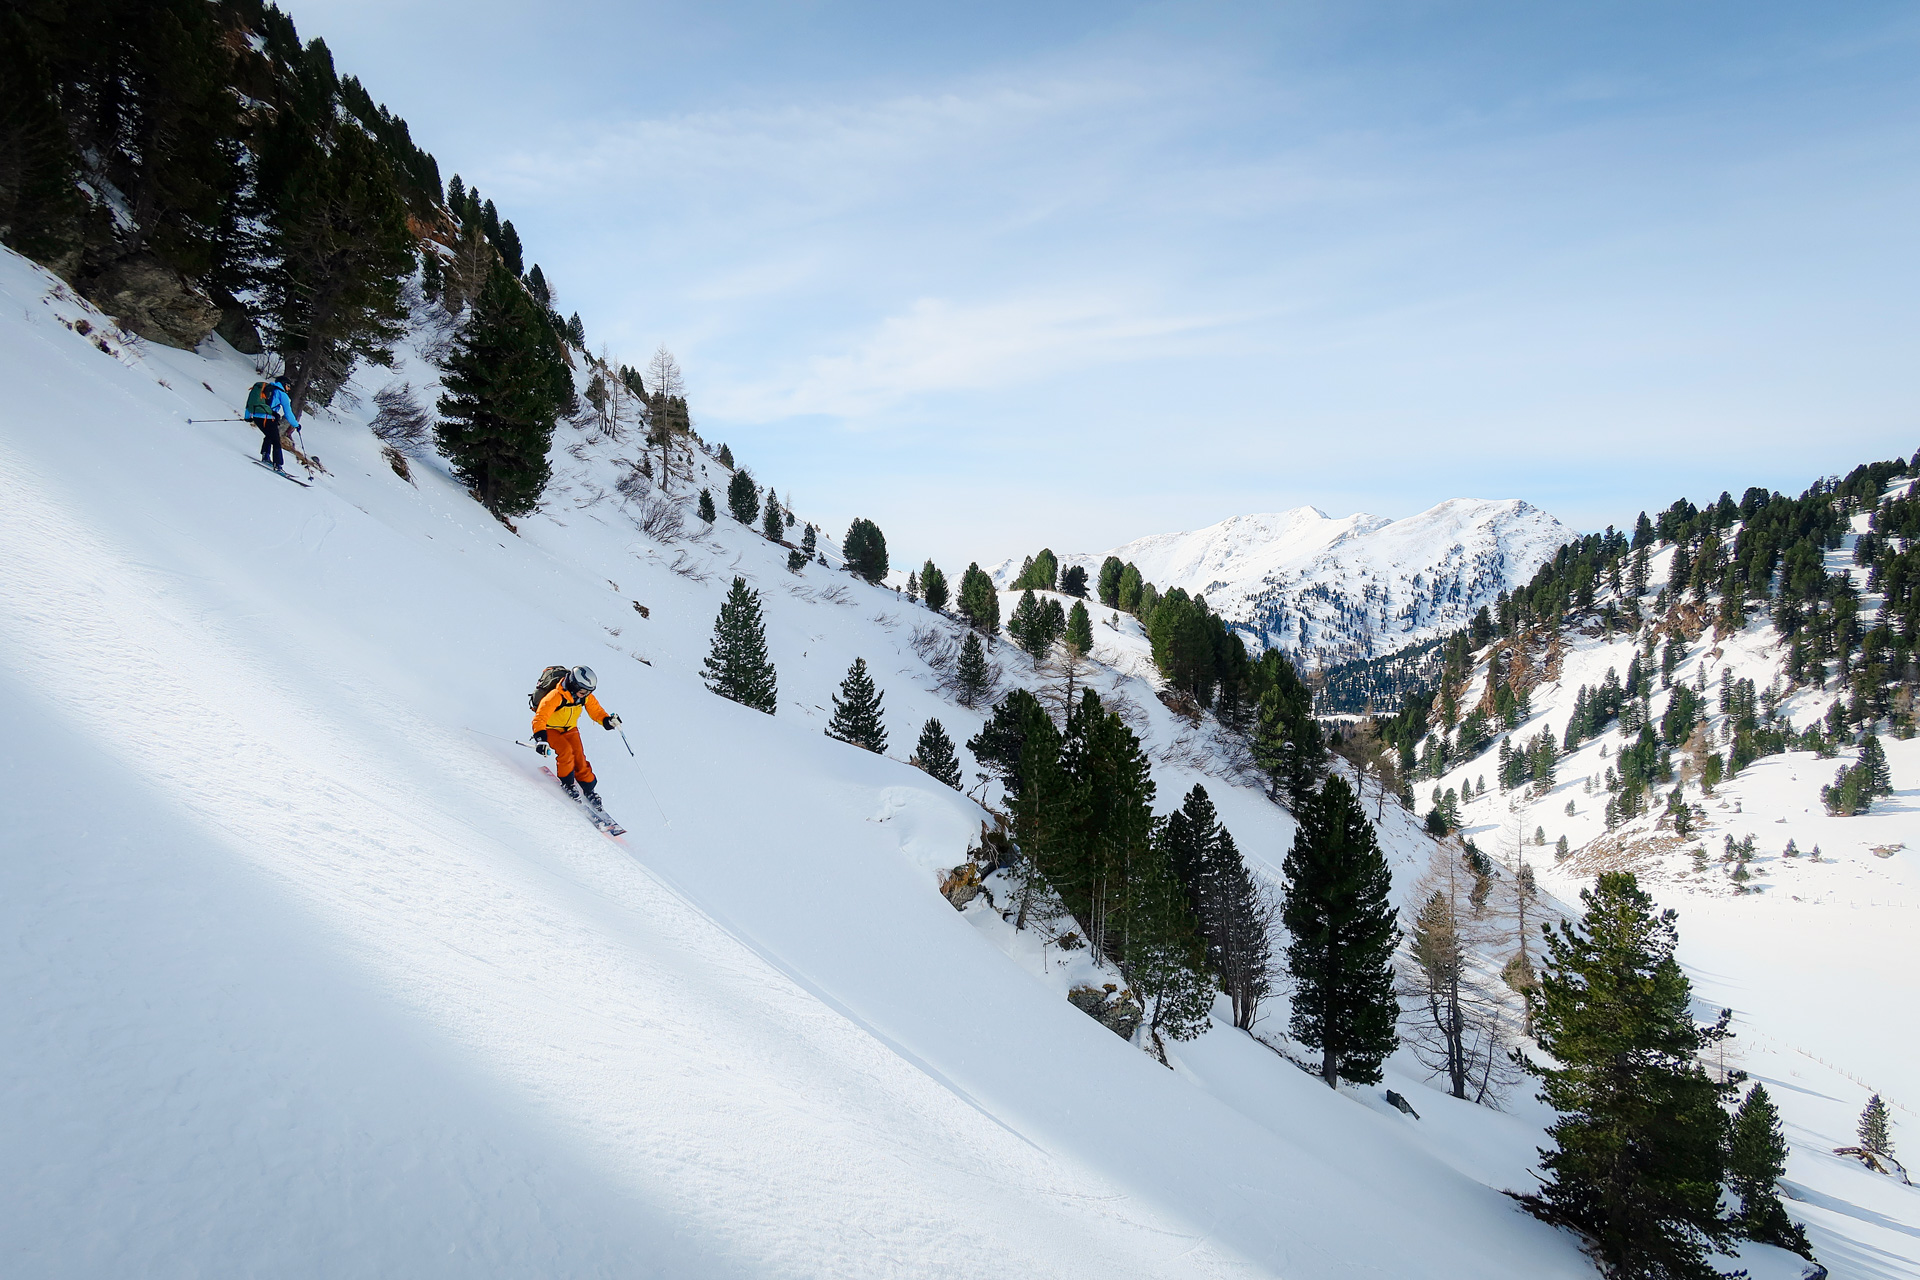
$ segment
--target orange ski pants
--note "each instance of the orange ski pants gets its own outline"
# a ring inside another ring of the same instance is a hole
[[[548,728],[546,741],[556,757],[555,773],[562,779],[572,777],[583,783],[592,783],[597,779],[585,756],[580,731],[576,728],[562,730]]]

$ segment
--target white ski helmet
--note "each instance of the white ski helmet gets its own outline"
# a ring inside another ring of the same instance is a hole
[[[569,675],[569,682],[578,693],[591,693],[597,688],[597,677],[593,670],[589,667],[582,665],[571,668]]]

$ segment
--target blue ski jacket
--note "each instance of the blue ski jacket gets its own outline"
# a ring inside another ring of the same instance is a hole
[[[299,429],[301,425],[295,415],[291,405],[290,399],[282,387],[273,385],[268,398],[268,406],[271,412],[268,416],[277,416],[282,418],[294,428]],[[257,420],[264,415],[253,414],[250,418]]]

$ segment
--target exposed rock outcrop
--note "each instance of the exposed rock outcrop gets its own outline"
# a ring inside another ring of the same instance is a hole
[[[222,310],[186,278],[148,254],[137,254],[110,263],[92,282],[86,293],[97,307],[116,318],[121,327],[151,341],[191,351],[222,322]]]

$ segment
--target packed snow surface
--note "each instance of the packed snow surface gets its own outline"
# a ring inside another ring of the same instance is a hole
[[[903,762],[929,715],[964,743],[981,717],[944,699],[923,652],[955,634],[952,621],[824,565],[789,574],[786,550],[727,520],[648,537],[615,487],[637,446],[562,426],[548,503],[510,533],[428,459],[404,482],[383,461],[359,411],[313,415],[307,442],[333,473],[302,490],[250,463],[258,437],[230,418],[255,370],[216,340],[196,356],[130,341],[35,267],[0,252],[0,748],[9,785],[1,791],[0,1147],[11,1191],[0,1210],[8,1274],[55,1277],[724,1276],[1586,1277],[1594,1273],[1571,1238],[1524,1215],[1502,1191],[1527,1188],[1544,1118],[1523,1089],[1504,1114],[1446,1098],[1401,1054],[1385,1083],[1415,1099],[1420,1121],[1387,1108],[1380,1089],[1329,1090],[1258,1040],[1220,1024],[1161,1064],[1066,1004],[1065,985],[1087,962],[1013,928],[983,899],[956,913],[936,887],[978,833],[984,810]],[[1155,700],[1132,620],[1102,618],[1096,678],[1153,752],[1162,812],[1203,778],[1258,875],[1273,881],[1294,828],[1208,737]],[[633,744],[588,727],[588,749],[625,841],[592,830],[520,746],[532,678],[548,662],[592,663]],[[736,573],[762,593],[780,688],[773,718],[714,697],[698,679],[716,609]],[[1853,1248],[1858,1276],[1912,1274],[1911,1208],[1874,1202],[1836,1173],[1807,1214],[1818,1246]],[[833,689],[861,655],[885,692],[890,754],[875,756],[824,737]],[[1382,834],[1402,886],[1434,852],[1408,816],[1388,805]],[[1786,1254],[1748,1247],[1739,1261],[1762,1280],[1800,1275]],[[994,655],[1011,680],[1047,681],[1002,643]],[[394,375],[431,389],[432,371],[406,350]],[[1290,1052],[1281,997],[1259,1034]],[[1832,1144],[1837,1121],[1823,1114],[1795,1141]],[[1880,979],[1849,971],[1832,986],[1856,992]],[[724,485],[716,462],[693,484]]]
[[[1210,607],[1262,646],[1283,648],[1310,667],[1381,655],[1457,629],[1502,592],[1524,582],[1575,533],[1547,512],[1520,500],[1453,499],[1401,520],[1357,513],[1336,519],[1311,506],[1280,513],[1237,516],[1196,531],[1147,536],[1095,556],[1068,556],[1062,563],[1083,563],[1093,575],[1107,555],[1132,563],[1163,592],[1174,587],[1205,597]],[[1010,560],[992,571],[1003,585],[1017,576],[1021,564]]]

